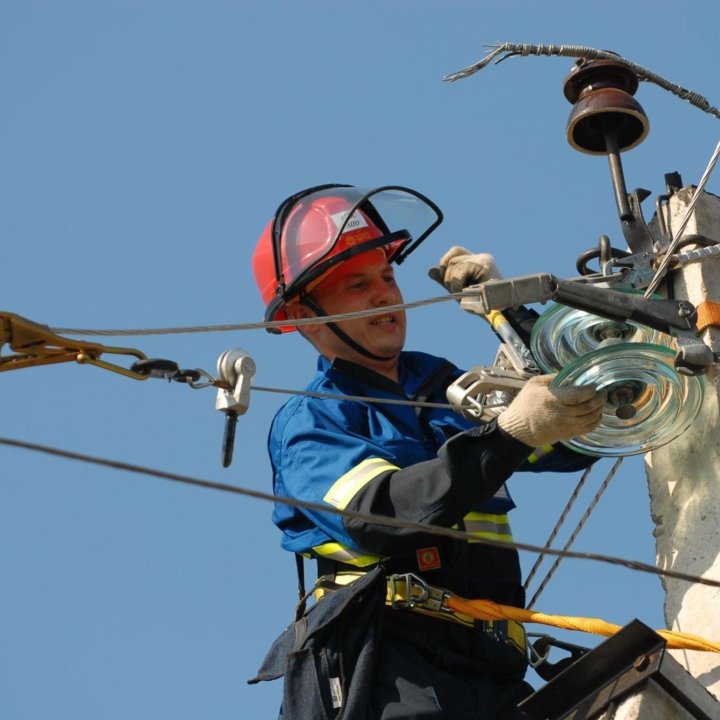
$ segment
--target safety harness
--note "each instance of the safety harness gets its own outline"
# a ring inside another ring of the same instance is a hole
[[[527,643],[525,630],[522,624],[513,620],[479,620],[453,609],[448,602],[457,596],[449,590],[430,585],[420,577],[412,573],[399,573],[386,576],[386,592],[385,605],[395,610],[415,612],[445,621],[454,622],[488,635],[498,642],[508,645],[523,655],[527,654]],[[332,575],[325,575],[318,578],[312,593],[316,601],[320,601],[326,594],[356,581],[366,573],[360,572],[343,572]]]

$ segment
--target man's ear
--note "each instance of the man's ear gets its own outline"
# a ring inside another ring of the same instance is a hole
[[[285,306],[285,311],[288,319],[292,320],[309,318],[317,316],[309,307],[298,301],[297,301]],[[320,326],[318,325],[306,325],[298,327],[298,331],[305,336],[312,336]]]

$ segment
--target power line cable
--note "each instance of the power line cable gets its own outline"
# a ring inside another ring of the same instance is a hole
[[[444,409],[454,410],[460,412],[462,409],[448,403],[436,403],[424,401],[418,401],[407,399],[378,398],[363,396],[349,395],[302,390],[297,390],[257,386],[252,385],[250,390],[263,392],[294,395],[326,399],[365,402],[376,404],[386,404],[425,408]]]
[[[497,45],[486,45],[485,48],[492,48],[483,59],[459,71],[446,75],[443,80],[450,82],[465,78],[484,68],[497,58],[496,64],[515,56],[560,56],[589,59],[605,59],[622,62],[633,70],[640,80],[653,83],[716,118],[720,118],[720,110],[710,104],[706,98],[698,93],[687,89],[645,68],[614,53],[580,45],[520,44],[507,42]]]
[[[535,553],[544,553],[558,557],[591,560],[664,577],[720,588],[720,580],[711,579],[654,566],[647,563],[602,554],[553,549],[515,541],[504,541],[477,537],[463,531],[434,525],[402,520],[385,516],[338,509],[328,505],[299,500],[241,487],[155,469],[126,462],[113,460],[0,436],[0,445],[12,447],[149,476],[198,487],[226,492],[301,508],[339,515],[366,523],[411,530],[457,540],[478,542],[497,547]]]
[[[380,315],[423,307],[451,300],[459,300],[464,298],[473,297],[473,293],[464,292],[458,293],[450,293],[446,295],[416,301],[340,314],[317,317],[261,322],[216,325],[145,329],[88,329],[66,328],[51,328],[52,332],[65,335],[125,336],[138,335],[157,335],[236,331],[264,329],[277,329],[290,326],[300,327]]]

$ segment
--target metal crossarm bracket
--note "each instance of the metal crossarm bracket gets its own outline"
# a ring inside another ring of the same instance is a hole
[[[139,380],[145,380],[148,376],[123,367],[101,360],[100,356],[107,353],[131,356],[143,361],[147,358],[140,350],[106,346],[102,344],[71,339],[53,333],[48,326],[39,324],[13,313],[0,312],[0,351],[6,344],[15,353],[8,355],[0,354],[0,371],[4,371],[42,365],[66,362],[77,362],[83,364],[90,364]]]

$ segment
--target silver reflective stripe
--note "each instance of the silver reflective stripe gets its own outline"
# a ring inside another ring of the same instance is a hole
[[[473,512],[465,516],[463,520],[466,532],[476,537],[512,541],[512,536],[508,516],[505,514],[497,514]]]
[[[345,509],[354,496],[366,485],[376,477],[386,472],[400,469],[383,458],[370,458],[363,461],[339,478],[330,488],[323,498],[325,502],[339,509]]]
[[[337,562],[349,564],[359,567],[365,567],[380,562],[384,557],[365,554],[350,549],[338,543],[330,542],[311,548],[319,556],[333,560]]]

